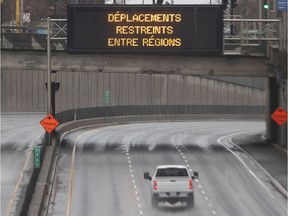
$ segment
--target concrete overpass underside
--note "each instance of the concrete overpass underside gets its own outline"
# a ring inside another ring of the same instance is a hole
[[[162,74],[196,75],[211,76],[230,76],[253,77],[274,77],[274,72],[269,70],[269,64],[268,59],[261,57],[233,56],[172,56],[124,55],[70,55],[64,52],[52,52],[51,56],[52,70],[64,70],[75,71],[79,70],[84,71],[107,72],[143,73]],[[6,68],[47,69],[47,53],[44,51],[30,51],[8,50],[2,50],[2,68]]]

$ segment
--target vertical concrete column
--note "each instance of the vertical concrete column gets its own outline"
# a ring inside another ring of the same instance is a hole
[[[281,147],[287,150],[288,150],[287,138],[288,138],[287,134],[288,130],[287,131],[288,122],[285,123],[285,124],[281,126],[279,132],[280,134],[280,138],[279,143]],[[279,92],[281,100],[281,105],[286,111],[287,113],[287,85],[283,86],[282,85],[279,89],[280,92]]]
[[[279,101],[278,86],[276,78],[267,78],[267,89],[266,112],[266,138],[276,143],[278,142],[278,124],[271,118],[271,114],[277,109],[279,105]]]

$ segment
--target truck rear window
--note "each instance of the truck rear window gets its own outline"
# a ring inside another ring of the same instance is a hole
[[[184,168],[161,168],[157,170],[156,177],[161,177],[178,176],[188,176],[187,170]]]

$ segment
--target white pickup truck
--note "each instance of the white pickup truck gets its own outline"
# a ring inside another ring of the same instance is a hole
[[[144,179],[147,179],[151,181],[152,194],[151,201],[153,207],[158,207],[158,202],[169,202],[170,204],[174,204],[178,202],[182,203],[186,202],[187,207],[194,207],[194,199],[193,180],[198,178],[198,172],[193,172],[192,176],[189,175],[189,171],[186,166],[182,165],[160,165],[162,166],[157,166],[155,171],[151,178],[148,172],[144,172]]]

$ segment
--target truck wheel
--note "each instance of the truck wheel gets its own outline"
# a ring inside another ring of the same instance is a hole
[[[189,198],[187,200],[187,207],[190,208],[194,208],[194,194]]]
[[[158,203],[157,199],[153,196],[151,198],[151,203],[153,208],[157,208],[158,207]]]

